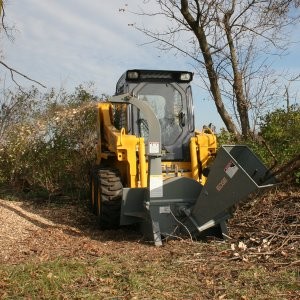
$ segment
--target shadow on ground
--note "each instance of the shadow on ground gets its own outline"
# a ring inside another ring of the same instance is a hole
[[[20,196],[14,196],[13,201],[9,200],[0,203],[0,206],[12,212],[36,226],[42,229],[57,229],[68,235],[80,237],[84,236],[96,240],[104,242],[107,241],[139,241],[143,238],[139,233],[137,228],[133,227],[125,227],[115,230],[102,230],[98,227],[96,216],[90,211],[88,200],[81,200],[73,199],[68,196],[60,196],[50,199],[37,198],[25,199]],[[1,191],[0,194],[0,198],[6,199],[5,192]],[[17,201],[18,205],[10,205],[16,201]],[[9,198],[12,198],[11,194]]]

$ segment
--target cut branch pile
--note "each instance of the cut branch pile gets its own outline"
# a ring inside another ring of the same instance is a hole
[[[289,187],[285,189],[280,189],[276,188],[257,199],[251,199],[248,203],[240,205],[236,211],[235,216],[229,223],[232,241],[231,242],[232,260],[238,260],[240,259],[245,261],[252,260],[257,260],[263,262],[273,262],[275,266],[294,265],[300,265],[299,254],[300,230],[300,195],[299,188],[295,187]]]

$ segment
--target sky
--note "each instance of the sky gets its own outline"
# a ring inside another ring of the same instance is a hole
[[[189,62],[182,57],[167,53],[163,53],[152,45],[145,45],[147,38],[128,24],[145,21],[137,16],[123,11],[135,10],[144,1],[138,0],[97,0],[7,0],[6,11],[6,21],[9,26],[14,26],[14,42],[2,38],[1,42],[4,49],[4,61],[11,67],[40,82],[47,87],[46,91],[51,88],[58,89],[62,87],[71,92],[80,84],[91,82],[95,82],[95,93],[99,95],[104,94],[113,95],[115,90],[115,84],[124,71],[135,68],[148,69],[169,69],[194,71]],[[219,128],[224,126],[215,108],[214,104],[201,89],[195,84],[193,88],[196,124],[199,129],[204,125],[212,122]],[[300,73],[299,45],[295,45],[291,50],[290,55],[277,63],[279,67],[292,68]],[[5,77],[5,86],[10,88],[9,73],[1,69],[0,73],[3,86]],[[17,81],[24,86],[31,86],[33,83],[16,76]]]

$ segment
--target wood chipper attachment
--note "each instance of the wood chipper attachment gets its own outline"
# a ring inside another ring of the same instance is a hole
[[[125,189],[123,195],[121,215],[121,224],[128,224],[140,222],[142,231],[145,235],[155,242],[157,246],[162,245],[162,238],[174,237],[187,233],[194,236],[198,236],[210,234],[226,237],[227,233],[226,221],[230,216],[229,212],[230,208],[253,192],[270,187],[275,183],[275,179],[268,174],[268,170],[263,164],[247,146],[240,145],[236,146],[227,145],[220,148],[213,164],[210,169],[209,175],[206,183],[203,187],[197,182],[190,178],[178,177],[172,178],[162,182],[158,174],[151,178],[150,174],[150,189]],[[159,156],[150,158],[150,168],[149,172],[151,175],[151,161],[159,158]],[[138,200],[142,198],[146,199],[142,203]]]

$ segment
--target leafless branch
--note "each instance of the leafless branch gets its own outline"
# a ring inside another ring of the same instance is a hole
[[[162,35],[157,35],[152,32],[137,27],[136,29],[144,34],[149,37],[153,39],[151,42],[152,43],[162,42],[164,44],[170,47],[171,48],[175,49],[179,52],[191,58],[200,64],[203,64],[203,62],[190,54],[188,51],[186,51],[178,46],[175,45],[175,44],[160,37]]]
[[[9,70],[11,77],[12,81],[21,89],[21,87],[15,79],[14,76],[14,74],[17,74],[26,79],[35,83],[36,83],[44,88],[46,88],[46,86],[39,82],[29,77],[13,68],[12,68],[2,61],[0,61],[0,64],[4,66],[5,68]]]

